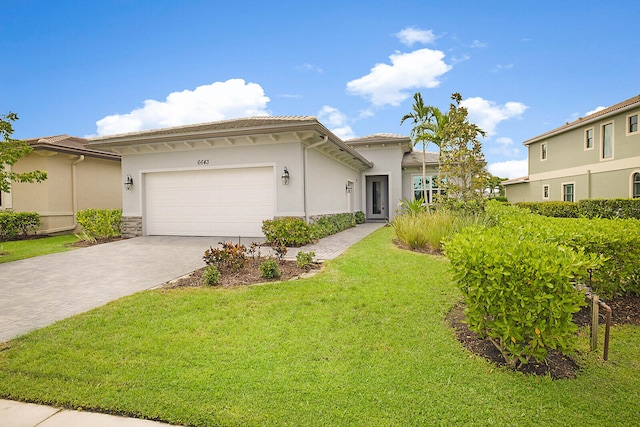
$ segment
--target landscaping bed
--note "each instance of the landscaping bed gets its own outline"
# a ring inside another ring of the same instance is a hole
[[[279,278],[271,279],[266,279],[262,277],[262,273],[259,268],[264,259],[260,259],[250,259],[246,261],[244,268],[237,270],[226,268],[221,269],[220,281],[217,286],[224,287],[230,287],[277,281],[283,281],[310,276],[319,270],[321,265],[316,263],[310,264],[300,268],[295,261],[284,260],[277,263],[281,274]],[[162,289],[168,289],[188,287],[196,287],[203,286],[202,279],[206,266],[175,280],[173,280],[162,285]]]

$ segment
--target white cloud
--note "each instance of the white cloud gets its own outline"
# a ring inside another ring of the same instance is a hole
[[[327,105],[325,105],[318,113],[318,120],[324,124],[335,134],[343,140],[355,138],[356,136],[353,130],[348,124],[348,117],[337,109]]]
[[[411,46],[417,42],[424,44],[429,44],[434,42],[436,38],[432,30],[423,30],[416,27],[406,27],[399,32],[394,35],[400,40],[400,42],[408,46]]]
[[[352,94],[367,97],[376,106],[390,105],[397,106],[412,95],[409,90],[424,88],[434,88],[440,84],[439,77],[451,70],[452,66],[447,64],[443,61],[444,53],[440,51],[426,48],[407,53],[396,52],[390,56],[391,64],[377,64],[372,68],[370,73],[360,78],[347,83],[347,91]]]
[[[588,115],[594,114],[607,108],[603,106],[599,106],[594,109],[585,113],[585,116],[590,116]]]
[[[461,106],[467,108],[470,121],[477,125],[486,132],[487,136],[495,135],[497,125],[501,122],[505,120],[518,117],[522,115],[528,107],[524,104],[519,102],[506,102],[503,106],[497,105],[492,101],[486,100],[480,97],[473,97],[465,99],[461,102]]]
[[[485,48],[488,46],[487,43],[479,41],[480,40],[474,40],[470,46],[472,48]]]
[[[507,157],[514,157],[520,155],[520,149],[517,147],[515,147],[512,139],[508,137],[500,137],[495,139],[495,141],[491,141],[487,144],[488,146],[488,152],[492,154],[498,154]]]
[[[323,69],[312,64],[306,63],[296,67],[299,71],[311,71],[316,72],[320,74],[323,73]]]
[[[504,178],[512,179],[529,175],[528,174],[528,159],[522,160],[512,160],[501,162],[494,163],[490,164],[487,168],[492,175]]]
[[[496,72],[498,72],[504,70],[512,69],[514,65],[511,63],[505,65],[501,64],[497,64],[492,71],[495,73]]]
[[[142,108],[135,109],[128,114],[119,114],[107,116],[96,122],[98,136],[131,132],[143,130],[222,120],[233,118],[261,115],[269,115],[266,106],[270,99],[266,96],[261,86],[254,83],[246,83],[241,79],[231,79],[224,82],[218,82],[197,87],[196,89],[170,93],[164,101],[150,100],[145,100]]]

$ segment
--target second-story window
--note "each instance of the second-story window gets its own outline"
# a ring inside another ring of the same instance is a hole
[[[602,148],[601,155],[602,159],[608,159],[613,157],[613,123],[609,123],[602,126]]]
[[[541,146],[541,151],[540,156],[541,160],[546,160],[547,158],[547,143],[542,143]]]
[[[632,115],[628,116],[628,120],[627,133],[629,134],[638,132],[638,114],[634,114],[636,115]]]
[[[592,149],[593,147],[593,128],[592,128],[585,130],[585,149]]]

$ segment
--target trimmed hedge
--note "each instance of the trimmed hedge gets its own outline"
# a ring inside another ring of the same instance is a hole
[[[314,239],[319,239],[339,232],[355,226],[356,222],[355,215],[351,213],[342,213],[340,214],[330,215],[322,217],[314,221],[311,225],[311,231]]]
[[[121,236],[121,232],[122,210],[118,209],[88,209],[77,212],[76,217],[78,222],[82,227],[86,236],[92,239],[98,239],[116,237]]]
[[[309,225],[302,218],[294,217],[284,217],[263,221],[262,230],[265,236],[267,244],[275,244],[293,247],[303,246],[317,240],[355,226],[357,223],[356,214],[348,213],[342,213],[340,214],[329,215],[319,218]]]
[[[627,218],[640,219],[640,198],[634,199],[594,199],[582,200],[578,202],[580,214],[585,217],[590,218],[620,218],[625,219]]]
[[[496,225],[503,231],[515,229],[521,233],[521,238],[548,242],[567,247],[576,251],[582,250],[586,253],[604,257],[603,266],[593,270],[591,288],[601,296],[607,298],[614,295],[629,294],[640,294],[640,221],[635,219],[573,218],[552,218],[536,215],[514,206],[500,206],[496,204],[488,204],[485,214],[489,223]]]
[[[35,212],[0,212],[0,241],[16,240],[20,237],[25,237],[30,233],[35,233],[41,224],[41,222],[39,214]]]
[[[527,209],[533,213],[549,217],[568,218],[576,218],[581,217],[590,218],[603,218],[610,219],[617,218],[626,219],[630,218],[635,219],[640,219],[640,199],[585,199],[578,202],[548,201],[550,202],[521,202],[515,203],[516,206]]]
[[[579,218],[579,207],[577,202],[550,201],[548,202],[517,202],[515,205],[521,208],[526,209],[533,213],[549,217],[566,218]]]

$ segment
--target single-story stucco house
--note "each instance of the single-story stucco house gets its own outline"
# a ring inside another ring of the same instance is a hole
[[[120,158],[118,154],[87,147],[87,139],[66,135],[51,136],[24,140],[34,149],[31,153],[20,159],[11,167],[12,171],[20,173],[36,170],[47,171],[47,179],[39,183],[25,183],[11,182],[10,192],[0,193],[0,211],[29,212],[38,212],[42,223],[37,233],[46,234],[79,231],[76,219],[76,212],[89,208],[106,209],[120,209],[122,205],[122,192]]]
[[[123,212],[123,235],[127,237],[147,235],[228,236],[261,237],[262,220],[289,216],[305,218],[308,222],[321,215],[363,211],[368,221],[387,221],[392,219],[402,198],[414,199],[415,190],[421,188],[422,153],[413,153],[409,136],[381,134],[343,141],[312,116],[267,116],[237,119],[91,138],[89,144],[91,148],[118,154],[122,158]],[[437,154],[428,153],[430,179],[437,174]]]

